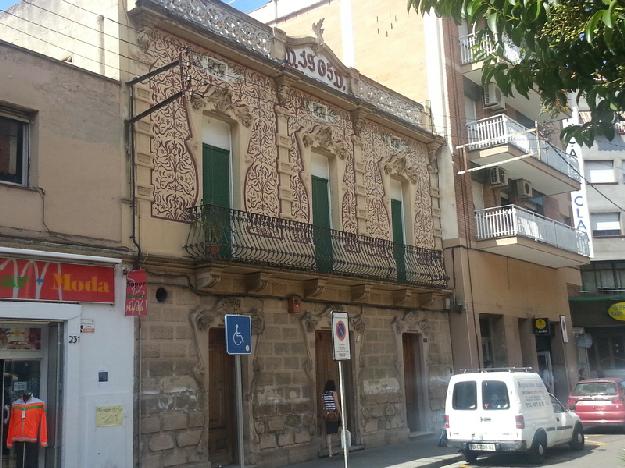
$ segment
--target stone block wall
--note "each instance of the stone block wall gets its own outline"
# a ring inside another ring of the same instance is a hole
[[[211,455],[208,451],[207,379],[208,327],[223,325],[223,313],[251,314],[253,322],[253,355],[243,358],[244,433],[246,448],[246,462],[262,467],[278,466],[316,458],[323,448],[317,415],[315,344],[315,330],[329,330],[329,310],[333,307],[349,313],[352,338],[352,375],[355,401],[349,403],[355,410],[352,431],[355,441],[369,447],[405,440],[408,434],[406,423],[403,374],[402,332],[418,333],[422,337],[426,368],[422,377],[427,383],[426,430],[437,430],[441,427],[446,385],[452,368],[448,315],[438,311],[412,311],[304,302],[301,314],[288,314],[286,300],[269,298],[200,296],[175,281],[154,280],[150,286],[150,299],[158,286],[165,286],[169,294],[165,303],[149,302],[149,316],[142,319],[141,334],[140,454],[144,467],[188,466],[210,466]]]

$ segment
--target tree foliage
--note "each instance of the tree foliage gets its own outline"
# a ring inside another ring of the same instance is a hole
[[[591,113],[591,121],[582,125],[564,128],[562,138],[567,142],[574,137],[579,142],[590,146],[597,136],[615,137],[614,123],[620,119],[625,108],[625,0],[408,0],[408,6],[423,14],[432,11],[439,16],[450,17],[459,24],[464,18],[470,29],[475,26],[478,33],[478,42],[489,39],[496,45],[493,52],[484,56],[483,83],[494,81],[506,96],[517,93],[527,97],[529,90],[535,89],[541,97],[545,109],[555,113],[567,107],[567,93],[574,93],[578,99],[585,98]],[[511,42],[520,49],[520,59],[513,62],[507,59],[505,52]]]

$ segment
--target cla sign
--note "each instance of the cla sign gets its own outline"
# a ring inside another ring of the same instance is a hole
[[[341,360],[351,360],[351,354],[349,334],[348,314],[341,312],[333,312],[332,315],[333,349],[333,359],[338,361]]]

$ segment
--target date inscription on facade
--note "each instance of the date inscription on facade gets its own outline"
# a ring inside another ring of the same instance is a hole
[[[343,72],[337,69],[329,58],[318,54],[309,47],[303,47],[299,48],[287,48],[286,53],[286,64],[310,77],[344,93],[349,93],[348,83],[348,79]]]

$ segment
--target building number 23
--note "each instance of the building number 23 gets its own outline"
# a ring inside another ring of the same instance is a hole
[[[75,344],[79,342],[80,337],[76,335],[69,335],[69,344]]]

